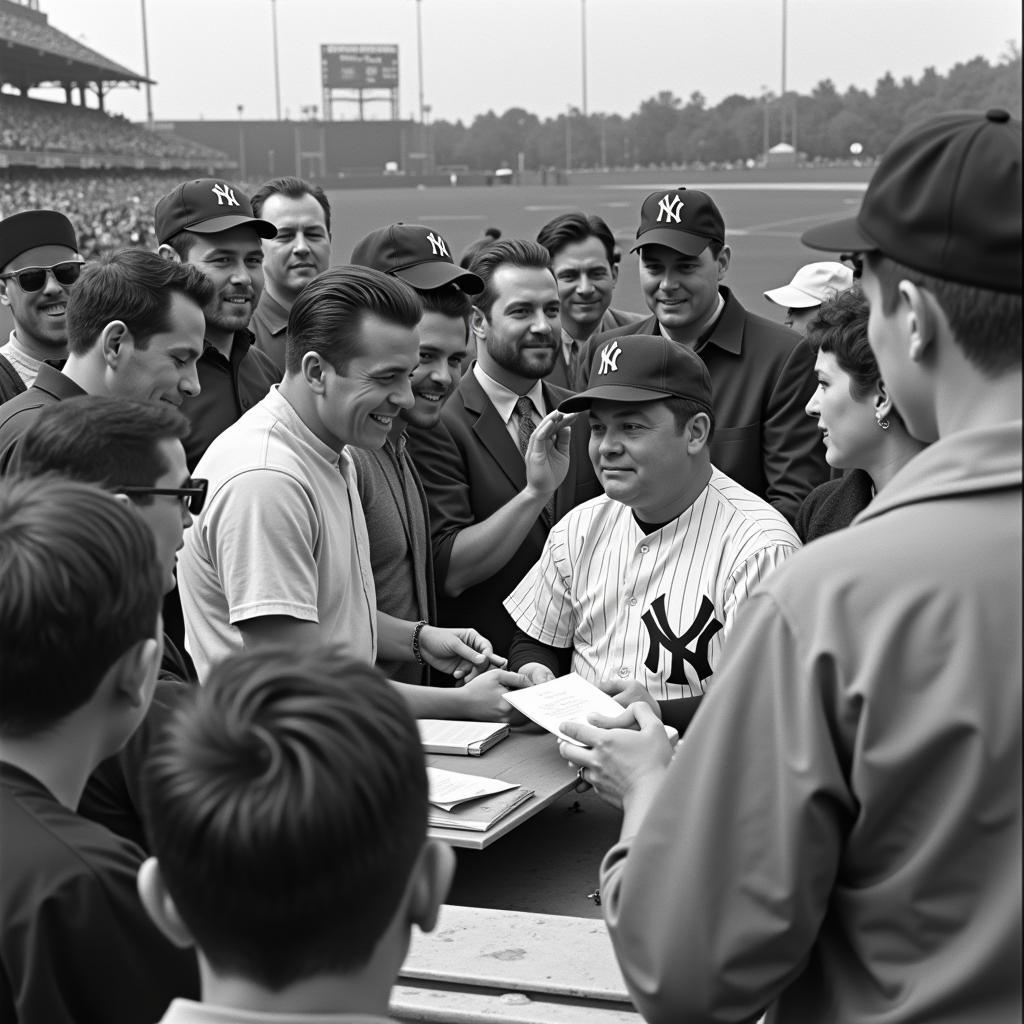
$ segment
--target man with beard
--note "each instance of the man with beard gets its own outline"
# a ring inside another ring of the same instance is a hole
[[[587,429],[556,409],[571,393],[543,382],[555,363],[560,342],[560,305],[547,251],[536,242],[514,239],[498,241],[478,254],[469,268],[485,285],[472,310],[471,325],[478,356],[441,412],[442,429],[410,438],[410,447],[429,500],[440,623],[471,622],[491,640],[497,653],[507,653],[515,627],[502,602],[539,558],[550,526],[577,504],[601,493],[587,454]]]
[[[192,427],[185,443],[189,469],[193,469],[214,439],[264,397],[281,376],[271,359],[254,347],[254,335],[247,329],[264,287],[262,239],[276,236],[275,225],[253,216],[250,200],[241,190],[219,179],[199,179],[183,183],[158,201],[155,211],[155,230],[160,244],[158,253],[166,259],[196,266],[215,286],[215,295],[204,307],[206,325],[203,352],[197,365],[201,392],[181,406]]]

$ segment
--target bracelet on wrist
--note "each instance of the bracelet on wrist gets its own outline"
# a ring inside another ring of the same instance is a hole
[[[422,666],[426,664],[421,652],[420,641],[420,635],[424,627],[428,624],[426,620],[421,620],[415,624],[412,636],[412,650],[416,663]]]

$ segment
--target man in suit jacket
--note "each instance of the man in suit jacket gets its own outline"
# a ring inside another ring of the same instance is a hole
[[[557,412],[557,407],[570,393],[544,382],[554,363],[559,342],[559,301],[546,250],[535,242],[502,239],[478,256],[469,269],[485,282],[470,318],[479,356],[443,409],[441,426],[430,431],[408,430],[409,445],[429,500],[440,622],[469,622],[490,639],[496,652],[506,654],[515,628],[502,603],[538,558],[551,524],[575,506],[601,492],[587,456],[587,425]]]
[[[682,188],[651,193],[643,203],[635,250],[640,249],[639,280],[652,315],[642,321],[593,337],[580,358],[581,373],[588,382],[595,352],[610,339],[619,337],[627,345],[629,335],[664,335],[701,355],[711,374],[717,427],[711,448],[712,463],[728,476],[762,498],[793,522],[803,498],[829,475],[819,434],[804,409],[816,386],[813,351],[797,333],[746,311],[729,289],[720,284],[728,269],[731,253],[724,241],[724,222],[715,202],[705,192]]]
[[[540,229],[536,240],[548,251],[560,301],[561,344],[558,349],[555,365],[546,378],[549,383],[574,391],[580,390],[582,375],[578,357],[591,337],[644,319],[644,315],[611,308],[613,292],[617,279],[620,256],[612,232],[602,218],[577,211],[555,217]]]

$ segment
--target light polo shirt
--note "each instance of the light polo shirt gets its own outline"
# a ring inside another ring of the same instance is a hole
[[[517,447],[519,446],[519,417],[516,411],[516,404],[521,397],[489,376],[476,361],[473,366],[473,371],[480,385],[500,416]],[[534,386],[524,396],[530,399],[538,415],[535,422],[537,426],[547,412],[543,396],[541,380],[537,380]]]
[[[195,470],[195,476],[210,480],[206,505],[191,529],[187,530],[177,572],[188,648],[202,683],[215,663],[243,646],[238,623],[266,616],[285,616],[319,624],[323,642],[343,645],[352,656],[372,663],[376,657],[377,637],[376,604],[367,533],[350,458],[323,443],[304,423],[275,385],[267,396],[213,442]]]

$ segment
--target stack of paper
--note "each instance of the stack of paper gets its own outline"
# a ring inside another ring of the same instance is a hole
[[[478,756],[509,735],[509,725],[501,723],[423,719],[418,719],[417,724],[424,749],[426,753],[469,755]]]
[[[533,792],[514,783],[427,767],[429,794],[428,825],[484,831],[532,796]]]

